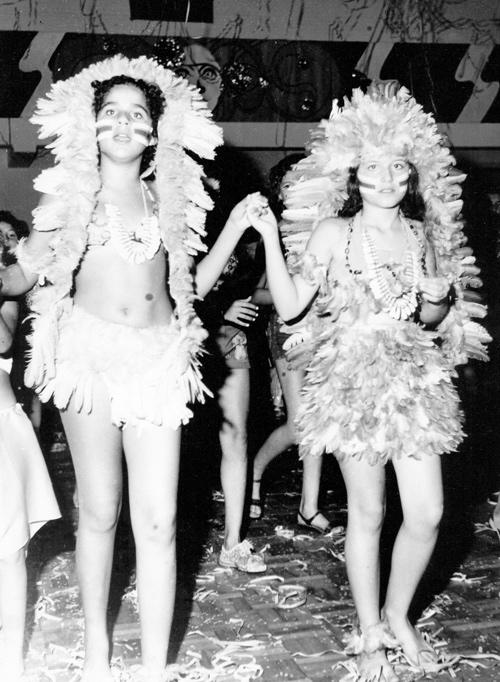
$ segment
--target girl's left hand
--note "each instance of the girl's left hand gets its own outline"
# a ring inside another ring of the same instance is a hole
[[[255,207],[262,210],[268,206],[268,202],[266,198],[258,192],[256,192],[248,195],[236,205],[232,210],[229,217],[229,221],[242,233],[249,227],[251,226],[251,222],[249,218],[248,212],[250,208]]]
[[[442,305],[448,302],[450,287],[448,280],[443,277],[426,277],[421,279],[419,284],[421,297],[424,301],[433,305]]]
[[[247,215],[250,223],[261,235],[264,238],[271,235],[276,236],[278,231],[276,218],[269,206],[267,199],[261,195],[250,195],[250,199],[247,211]]]

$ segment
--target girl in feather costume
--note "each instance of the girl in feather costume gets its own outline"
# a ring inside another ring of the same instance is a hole
[[[203,170],[192,156],[211,158],[222,139],[198,90],[145,56],[131,60],[120,55],[91,66],[70,79],[54,83],[47,98],[39,101],[33,121],[41,126],[41,137],[55,136],[50,144],[57,164],[37,177],[35,187],[42,193],[30,236],[18,247],[18,264],[2,272],[3,290],[14,296],[31,288],[32,318],[31,357],[26,374],[26,384],[35,386],[43,401],[52,398],[60,410],[76,473],[79,507],[76,556],[85,620],[85,656],[82,679],[88,682],[112,680],[106,617],[115,532],[122,501],[122,447],[128,470],[130,509],[136,548],[138,597],[141,625],[142,665],[136,678],[156,682],[164,678],[176,583],[175,530],[180,428],[192,415],[188,403],[205,396],[198,360],[206,334],[193,308],[194,299],[211,289],[248,223],[247,205],[262,200],[254,195],[234,207],[218,242],[199,264],[194,277],[193,257],[203,246],[205,212],[212,205],[202,183]]]
[[[329,121],[322,121],[312,138],[308,156],[291,172],[286,215],[291,224],[287,237],[296,247],[286,266],[280,250],[275,218],[269,210],[251,206],[249,213],[252,223],[261,233],[265,242],[268,283],[278,311],[283,320],[293,320],[309,305],[306,325],[296,335],[306,359],[306,372],[297,424],[302,456],[331,452],[338,458],[348,495],[348,524],[345,549],[347,570],[359,624],[347,651],[356,654],[359,678],[392,681],[397,677],[386,656],[386,649],[399,644],[410,664],[427,672],[439,670],[437,656],[408,619],[410,604],[434,548],[442,513],[443,497],[440,454],[454,451],[463,437],[458,396],[453,383],[454,365],[472,356],[484,359],[487,334],[470,316],[484,316],[484,308],[464,292],[464,286],[478,283],[473,258],[464,246],[456,176],[449,174],[453,160],[433,121],[403,87],[397,91],[386,85],[364,94],[359,90],[340,109],[335,102]],[[384,605],[380,611],[379,544],[385,504],[385,466],[390,460],[396,473],[404,518],[393,548],[391,570]],[[308,235],[306,249],[298,235]]]

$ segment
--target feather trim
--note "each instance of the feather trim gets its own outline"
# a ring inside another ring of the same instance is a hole
[[[419,188],[426,206],[424,229],[435,250],[438,274],[446,277],[457,292],[457,298],[446,319],[439,327],[446,355],[457,364],[466,362],[469,357],[487,359],[486,346],[491,337],[477,323],[471,324],[471,317],[484,317],[485,307],[465,305],[463,289],[468,286],[481,286],[480,278],[464,276],[465,259],[461,258],[459,250],[466,241],[460,214],[462,208],[461,185],[466,176],[454,170],[455,160],[438,130],[432,115],[426,113],[403,86],[395,94],[390,86],[373,86],[365,95],[360,89],[354,90],[351,101],[344,98],[344,105],[341,109],[335,99],[329,120],[322,120],[312,133],[307,147],[308,155],[294,166],[287,175],[288,186],[285,210],[280,228],[291,266],[305,249],[311,232],[321,219],[337,215],[346,201],[349,169],[358,166],[363,154],[370,149],[384,147],[397,154],[402,155],[417,168],[419,180]],[[304,324],[310,324],[313,316],[309,314],[304,320]]]
[[[55,157],[56,167],[42,172],[35,181],[35,189],[54,196],[57,200],[34,210],[34,228],[41,231],[57,230],[45,253],[28,256],[30,270],[38,273],[44,286],[37,289],[30,298],[34,313],[33,332],[31,338],[33,349],[28,375],[31,382],[42,382],[46,371],[51,371],[51,356],[40,350],[41,346],[55,342],[47,327],[51,308],[69,297],[73,283],[73,275],[83,256],[87,241],[87,229],[101,184],[98,165],[98,147],[96,139],[92,81],[102,81],[121,74],[156,84],[161,89],[167,104],[158,124],[158,140],[154,165],[158,179],[160,232],[169,257],[170,273],[169,278],[170,292],[176,305],[175,312],[184,334],[187,357],[186,382],[190,398],[203,396],[198,359],[206,333],[194,311],[193,255],[205,248],[203,244],[205,212],[212,207],[212,202],[202,184],[203,168],[186,154],[186,149],[204,158],[214,158],[216,147],[222,144],[222,130],[211,121],[211,114],[199,91],[185,80],[146,57],[131,59],[117,55],[90,66],[71,78],[54,83],[46,97],[39,100],[31,122],[38,125],[40,138],[54,137],[47,146]],[[58,320],[51,316],[52,324]]]

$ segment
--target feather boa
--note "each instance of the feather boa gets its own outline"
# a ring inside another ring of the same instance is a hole
[[[54,138],[47,146],[55,156],[55,166],[42,172],[35,181],[35,189],[56,196],[57,201],[38,207],[33,213],[35,230],[53,232],[47,251],[29,254],[22,244],[18,253],[20,265],[39,275],[39,282],[30,295],[30,303],[33,313],[32,351],[27,373],[27,383],[41,387],[54,371],[55,348],[58,319],[67,312],[74,274],[83,256],[87,242],[87,230],[101,185],[93,106],[94,93],[91,83],[123,74],[157,84],[165,97],[166,107],[158,123],[158,139],[155,162],[159,200],[159,218],[161,237],[169,258],[169,285],[187,354],[186,389],[191,398],[203,398],[203,388],[199,368],[201,345],[206,334],[194,310],[193,255],[206,248],[203,243],[205,214],[213,205],[202,184],[203,168],[186,154],[186,149],[203,158],[214,158],[214,149],[222,143],[222,132],[211,120],[211,115],[199,91],[183,79],[146,57],[131,59],[118,55],[90,66],[71,78],[54,83],[46,98],[39,100],[31,121],[40,127],[40,138]]]
[[[466,242],[460,217],[461,206],[461,185],[466,176],[453,171],[455,161],[439,132],[432,115],[426,114],[404,86],[394,93],[391,85],[374,86],[366,95],[359,89],[354,91],[351,101],[345,99],[341,109],[335,99],[329,120],[323,120],[311,134],[307,156],[296,164],[286,176],[289,183],[281,230],[289,264],[292,269],[305,248],[313,228],[324,218],[337,215],[346,200],[349,169],[359,165],[362,155],[370,149],[383,147],[408,159],[417,169],[420,189],[426,208],[424,229],[435,250],[438,274],[446,277],[455,289],[456,300],[438,330],[443,340],[443,350],[453,365],[463,364],[470,358],[487,360],[486,345],[491,339],[485,329],[471,318],[483,318],[486,314],[485,306],[467,301],[466,287],[480,286],[479,279],[463,277],[463,268],[473,260],[460,255],[460,249]],[[310,336],[309,322],[314,309],[300,325],[282,330],[295,333],[289,342],[291,346],[307,341]]]

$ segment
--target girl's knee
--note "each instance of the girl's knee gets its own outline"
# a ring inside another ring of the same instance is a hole
[[[164,510],[160,513],[149,510],[140,512],[135,514],[134,523],[134,533],[137,544],[146,543],[159,546],[169,546],[175,544],[176,534],[176,508]]]
[[[434,536],[438,530],[442,519],[443,511],[443,506],[442,502],[436,502],[432,503],[427,503],[414,510],[404,512],[404,522],[407,527],[413,534],[422,537]]]
[[[5,556],[0,558],[0,572],[2,569],[6,569],[17,566],[21,566],[21,567],[25,564],[26,550],[27,546],[25,545],[17,550]]]
[[[379,532],[383,525],[385,514],[385,504],[382,500],[359,499],[361,500],[348,501],[348,515],[349,523],[356,523],[362,525],[365,530],[369,532]]]
[[[104,504],[87,503],[79,497],[79,530],[83,529],[103,534],[112,532],[116,529],[121,509],[121,500],[110,501]]]

